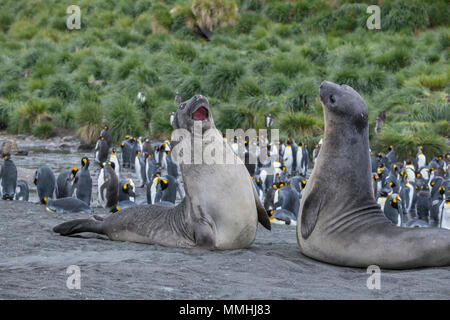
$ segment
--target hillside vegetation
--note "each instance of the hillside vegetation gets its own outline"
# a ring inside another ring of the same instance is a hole
[[[197,93],[208,96],[217,128],[264,128],[264,116],[269,112],[275,116],[274,128],[280,128],[282,137],[290,136],[313,145],[323,135],[323,114],[318,98],[318,85],[325,79],[350,85],[362,94],[369,108],[371,144],[374,149],[384,151],[389,144],[395,145],[399,158],[415,155],[418,145],[422,145],[427,156],[449,151],[450,124],[449,91],[450,71],[447,62],[449,52],[450,32],[448,25],[449,7],[446,0],[347,1],[341,0],[272,1],[268,0],[198,0],[184,1],[116,0],[33,0],[3,0],[0,10],[0,128],[13,133],[28,133],[43,137],[53,136],[61,127],[73,130],[88,142],[95,141],[103,122],[108,122],[117,142],[126,134],[146,135],[150,123],[155,137],[167,137],[170,133],[169,113],[176,110],[174,95],[177,90],[184,100]],[[67,7],[75,3],[81,8],[81,30],[67,30]],[[367,30],[368,4],[378,4],[381,9],[381,30]],[[385,125],[379,134],[374,133],[375,120],[380,111],[388,111]],[[146,103],[140,103],[136,98],[139,91],[146,93]]]

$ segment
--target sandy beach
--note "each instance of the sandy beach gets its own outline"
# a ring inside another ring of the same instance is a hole
[[[63,237],[51,232],[56,224],[75,218],[83,218],[84,214],[53,214],[45,211],[43,206],[29,202],[11,201],[0,201],[0,299],[448,299],[450,295],[450,267],[420,269],[403,271],[381,270],[381,290],[368,290],[366,283],[369,276],[364,269],[338,267],[315,261],[302,255],[297,244],[295,226],[273,225],[273,231],[268,231],[259,226],[256,239],[249,249],[230,251],[210,251],[179,249],[125,242],[115,242],[94,234],[84,234],[74,237]],[[70,265],[79,265],[81,273],[81,289],[67,289],[66,282],[69,276],[66,272]],[[95,213],[105,213],[103,209],[95,208]]]

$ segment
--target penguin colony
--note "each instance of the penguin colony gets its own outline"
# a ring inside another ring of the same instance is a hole
[[[136,205],[153,204],[172,206],[183,199],[182,182],[178,167],[171,155],[172,146],[169,140],[151,143],[149,138],[126,136],[118,149],[114,147],[108,126],[104,126],[95,148],[95,163],[99,166],[98,185],[98,206],[108,209],[111,213]],[[387,153],[370,151],[374,195],[387,218],[395,225],[406,227],[437,227],[450,229],[450,175],[448,171],[450,160],[450,154],[436,156],[428,162],[420,145],[417,150],[417,155],[402,162],[397,161],[394,146],[389,146]],[[307,144],[289,139],[270,143],[266,137],[258,136],[253,142],[246,137],[239,136],[228,142],[224,134],[224,141],[227,141],[238,156],[242,157],[262,203],[263,203],[272,223],[279,224],[296,225],[303,190],[307,184],[310,171],[320,151],[321,141],[314,147],[310,158]],[[51,168],[44,166],[37,169],[33,179],[40,201],[47,211],[60,213],[79,212],[92,213],[92,183],[89,158],[83,157],[80,162],[81,168],[73,167],[63,171],[56,178]],[[4,200],[14,200],[29,201],[29,187],[26,181],[17,179],[17,169],[11,157],[11,152],[7,146],[3,146],[1,155],[3,162],[0,167],[0,197]],[[267,160],[262,164],[258,158],[255,164],[249,162],[251,150],[259,152],[267,152]],[[145,188],[146,203],[136,203],[136,188]],[[131,171],[135,173],[136,181],[131,180]],[[258,147],[252,150],[251,145]]]
[[[427,163],[422,147],[418,146],[416,158],[407,159],[401,163],[397,161],[394,146],[389,146],[387,154],[370,152],[374,196],[387,218],[395,225],[407,227],[438,227],[450,229],[450,175],[448,171],[450,160],[450,154],[437,156]],[[101,169],[98,178],[98,206],[108,209],[113,213],[131,206],[140,205],[135,202],[136,194],[136,186],[132,179],[126,176],[125,168],[135,172],[138,188],[146,188],[147,203],[172,206],[183,198],[182,183],[177,164],[171,159],[171,141],[151,143],[149,138],[135,137],[127,135],[120,144],[121,162],[112,141],[112,136],[106,124],[100,133],[95,149],[95,161]],[[292,225],[296,225],[303,190],[308,182],[311,157],[313,166],[321,149],[322,139],[314,148],[310,157],[307,144],[288,138],[285,142],[281,140],[270,144],[267,137],[259,136],[253,141],[249,141],[248,137],[239,136],[229,142],[234,152],[243,159],[262,203],[263,203],[272,223]],[[51,168],[44,166],[37,169],[33,179],[41,203],[45,205],[46,210],[52,212],[81,212],[92,213],[92,178],[89,170],[90,160],[84,156],[81,160],[81,169],[75,167],[62,172],[56,178]],[[6,141],[2,146],[2,155],[3,162],[0,168],[0,197],[4,200],[14,200],[29,201],[29,188],[27,182],[23,180],[17,181],[17,169],[11,157],[11,145]],[[250,163],[251,150],[267,153],[268,159],[263,163],[259,162],[259,154],[254,155],[258,159],[256,163]],[[182,100],[177,91],[175,101],[178,105]]]

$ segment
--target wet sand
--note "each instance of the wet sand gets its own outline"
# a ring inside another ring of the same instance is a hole
[[[249,249],[221,252],[168,248],[159,246],[110,241],[101,236],[86,234],[74,237],[63,237],[51,232],[56,224],[75,218],[83,218],[84,214],[53,214],[45,211],[43,206],[29,202],[11,201],[0,201],[0,299],[450,299],[450,267],[420,269],[404,271],[381,270],[381,290],[369,290],[366,285],[368,276],[365,269],[337,267],[312,260],[302,255],[297,244],[295,227],[275,224],[271,232],[259,227],[255,241]],[[68,276],[66,270],[69,265],[78,265],[81,271],[81,289],[68,290],[66,283]],[[95,208],[95,213],[105,213],[104,209]]]

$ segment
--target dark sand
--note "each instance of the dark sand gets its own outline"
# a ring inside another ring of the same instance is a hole
[[[75,237],[61,237],[50,230],[58,223],[85,216],[81,214],[53,214],[46,212],[42,206],[32,203],[0,201],[0,299],[7,299],[450,299],[450,267],[421,269],[405,271],[381,270],[381,290],[369,290],[366,285],[368,276],[365,269],[337,267],[312,260],[302,255],[297,244],[295,226],[274,225],[271,232],[260,227],[255,241],[249,249],[219,252],[170,248],[124,242],[113,242],[92,234]],[[69,265],[78,265],[81,269],[81,290],[66,288],[66,270]],[[104,213],[103,209],[96,208],[95,213]]]

